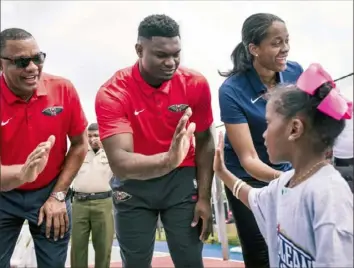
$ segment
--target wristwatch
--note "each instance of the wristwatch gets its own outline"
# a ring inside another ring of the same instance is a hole
[[[60,192],[52,192],[50,196],[54,198],[58,201],[60,202],[64,202],[66,197],[67,193],[63,191],[58,191]]]

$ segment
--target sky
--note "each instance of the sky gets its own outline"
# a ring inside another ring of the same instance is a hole
[[[291,49],[288,59],[299,62],[305,69],[313,62],[319,63],[335,78],[353,72],[353,1],[128,1],[7,1],[1,0],[1,30],[11,27],[19,27],[31,32],[36,39],[42,51],[48,54],[43,71],[70,79],[78,90],[85,113],[90,123],[96,121],[94,106],[95,95],[100,86],[118,70],[134,64],[137,59],[134,47],[137,37],[137,28],[143,18],[152,14],[167,14],[180,23],[182,43],[182,65],[199,71],[207,78],[211,87],[213,111],[216,125],[220,124],[218,101],[218,89],[225,78],[218,76],[218,70],[228,70],[231,66],[230,55],[233,49],[241,40],[241,29],[243,21],[253,13],[268,12],[279,16],[286,22],[290,36]],[[347,97],[353,99],[353,77],[337,83]]]

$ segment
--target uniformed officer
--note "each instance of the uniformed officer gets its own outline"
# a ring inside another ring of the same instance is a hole
[[[90,233],[92,233],[92,242],[95,253],[95,268],[106,268],[110,267],[111,252],[114,232],[113,215],[113,207],[111,198],[112,194],[109,182],[112,175],[105,152],[102,147],[98,131],[97,123],[93,123],[88,128],[88,133],[89,149],[83,164],[75,178],[73,183],[74,195],[72,207],[73,219],[73,225],[71,255],[71,267],[79,267],[81,268],[88,267],[88,248]]]

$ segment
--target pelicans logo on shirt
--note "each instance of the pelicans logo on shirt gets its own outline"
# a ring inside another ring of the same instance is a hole
[[[175,104],[168,107],[168,109],[172,112],[184,112],[189,106],[186,104]]]
[[[314,260],[312,256],[306,252],[304,250],[294,243],[283,234],[280,229],[280,227],[278,224],[278,247],[279,263],[278,267],[283,268],[299,267],[308,268],[313,268]]]
[[[42,113],[47,116],[55,116],[59,114],[63,111],[63,107],[61,106],[52,106],[54,107],[49,107],[43,110]]]

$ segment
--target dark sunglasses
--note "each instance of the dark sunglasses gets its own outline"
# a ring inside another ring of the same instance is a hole
[[[21,57],[13,59],[4,57],[0,57],[2,59],[10,61],[18,68],[26,68],[29,66],[30,62],[32,62],[37,65],[43,64],[45,60],[46,56],[46,53],[41,52],[36,55],[32,57]]]

